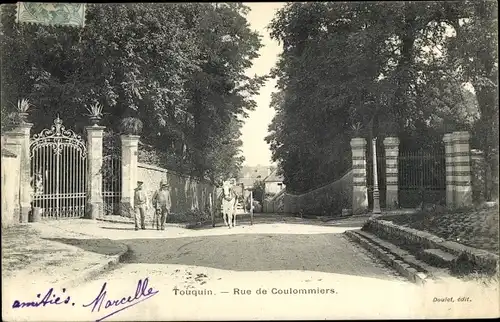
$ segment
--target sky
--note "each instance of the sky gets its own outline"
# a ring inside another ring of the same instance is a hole
[[[268,80],[265,85],[261,88],[259,95],[254,97],[257,104],[255,111],[251,111],[242,128],[242,138],[243,143],[242,150],[245,160],[244,165],[254,166],[259,165],[272,165],[271,152],[268,145],[264,139],[268,134],[268,126],[276,112],[270,107],[271,93],[275,91],[276,80]],[[279,3],[263,2],[261,3],[243,3],[252,9],[247,16],[247,20],[250,24],[250,28],[259,32],[263,46],[259,51],[260,57],[254,59],[252,68],[248,69],[246,73],[249,76],[267,74],[275,64],[281,51],[278,42],[271,39],[266,28],[271,21],[276,10],[285,5],[285,3]]]

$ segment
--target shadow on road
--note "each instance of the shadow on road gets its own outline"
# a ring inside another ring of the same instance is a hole
[[[130,248],[122,263],[135,264],[171,264],[209,267],[218,269],[240,271],[305,270],[386,279],[391,279],[391,275],[382,267],[375,263],[363,252],[340,234],[237,234],[231,235],[173,238],[175,239],[134,239],[122,240],[118,243],[105,239],[66,239],[56,238],[52,240],[79,247],[85,250],[101,254],[112,255],[119,251],[117,244],[124,243]]]
[[[279,224],[281,223],[303,225],[310,225],[330,227],[362,227],[364,223],[368,220],[368,216],[364,217],[326,218],[322,219],[310,218],[303,218],[291,216],[278,215],[256,214],[253,220],[253,225],[264,224]],[[246,215],[238,215],[236,223],[237,226],[248,226],[252,224],[251,220],[249,215],[245,214]],[[213,228],[211,220],[198,225],[187,228],[193,230],[204,230]],[[221,218],[217,218],[215,222],[216,227],[224,226],[224,222]]]
[[[134,231],[135,229],[135,227],[134,226],[130,227],[112,227],[100,226],[99,228],[110,230],[119,230],[130,231]]]
[[[86,239],[64,238],[44,238],[42,239],[63,243],[69,245],[78,247],[86,251],[92,252],[104,255],[115,255],[127,250],[127,246],[125,244],[108,239]]]

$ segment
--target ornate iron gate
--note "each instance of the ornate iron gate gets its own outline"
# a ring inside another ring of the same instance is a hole
[[[77,218],[85,215],[86,198],[87,152],[84,139],[70,130],[66,130],[61,119],[57,116],[51,129],[45,129],[33,136],[30,145],[31,173],[33,192],[33,206],[41,209],[42,217],[51,219],[68,218]]]

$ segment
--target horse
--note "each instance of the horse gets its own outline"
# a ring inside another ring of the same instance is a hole
[[[236,222],[236,212],[237,196],[233,189],[228,181],[224,181],[221,197],[221,210],[225,225],[226,225],[230,228],[235,226]]]

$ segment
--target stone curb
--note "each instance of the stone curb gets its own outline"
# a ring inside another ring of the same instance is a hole
[[[391,235],[396,238],[405,240],[411,243],[418,243],[423,245],[427,248],[435,248],[440,249],[456,256],[465,255],[469,261],[481,267],[497,267],[498,271],[499,260],[499,256],[484,250],[478,249],[451,241],[444,240],[444,239],[424,231],[417,230],[412,228],[400,226],[393,223],[394,222],[378,219],[370,219],[365,225],[366,228],[371,231],[380,231],[381,233]]]
[[[410,281],[418,285],[424,285],[426,281],[425,277],[421,277],[421,274],[428,275],[418,271],[409,264],[402,260],[397,258],[397,256],[385,250],[374,243],[366,239],[356,232],[356,230],[351,230],[344,233],[352,240],[356,242],[376,256],[378,258],[389,264],[392,267],[401,275],[405,277]]]
[[[110,258],[78,274],[79,276],[75,278],[68,281],[64,281],[59,283],[69,287],[73,287],[83,283],[88,280],[92,279],[100,275],[106,271],[111,269],[118,265],[129,252],[130,251],[129,247],[125,244],[119,243],[119,244],[124,246],[124,250],[119,253],[115,255],[111,255]]]

